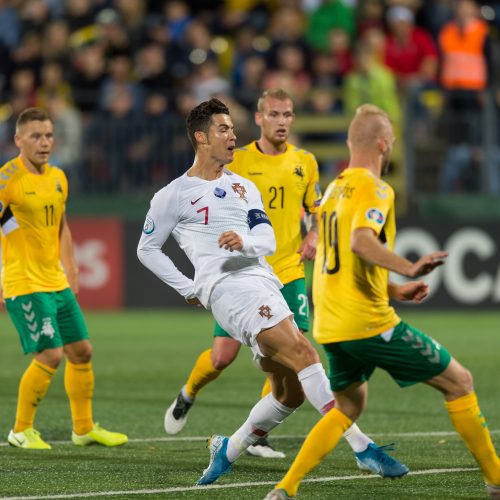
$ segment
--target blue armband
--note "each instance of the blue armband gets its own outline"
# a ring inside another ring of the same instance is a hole
[[[265,211],[258,209],[250,209],[247,215],[247,220],[250,230],[254,227],[259,224],[265,223],[271,225],[272,225],[270,221],[268,216]]]

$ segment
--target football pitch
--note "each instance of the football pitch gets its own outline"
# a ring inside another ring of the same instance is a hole
[[[29,362],[21,353],[17,336],[5,312],[0,313],[0,330],[2,345],[0,371],[0,498],[63,498],[262,499],[287,469],[307,432],[319,417],[307,402],[272,434],[272,443],[288,454],[286,459],[266,459],[242,456],[233,467],[233,471],[210,487],[195,487],[194,483],[209,462],[205,442],[212,433],[230,434],[244,421],[251,407],[260,396],[263,376],[253,365],[249,349],[243,348],[237,361],[201,393],[189,416],[188,424],[180,434],[170,438],[163,430],[163,413],[179,391],[197,355],[211,344],[212,319],[208,313],[197,310],[180,312],[173,310],[86,314],[94,350],[95,381],[94,418],[104,427],[129,434],[130,442],[122,447],[109,449],[97,446],[80,448],[70,444],[71,424],[68,402],[63,387],[63,368],[59,370],[38,412],[36,426],[54,449],[47,451],[27,451],[6,446],[6,437],[13,423],[19,378]],[[401,390],[385,373],[377,371],[371,380],[368,408],[358,424],[380,445],[396,442],[395,456],[411,468],[410,476],[393,481],[358,473],[352,453],[344,441],[308,477],[299,491],[299,499],[473,499],[486,498],[482,479],[474,461],[454,432],[439,394],[425,385]],[[500,447],[500,313],[413,312],[401,314],[406,321],[436,338],[473,372],[477,393],[498,451]]]

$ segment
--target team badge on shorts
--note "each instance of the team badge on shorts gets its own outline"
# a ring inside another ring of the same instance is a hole
[[[367,210],[366,215],[367,219],[381,225],[382,224],[384,223],[384,217],[383,213],[379,210],[375,208],[371,208]]]
[[[259,313],[261,316],[266,318],[269,319],[273,316],[271,313],[271,309],[270,307],[266,305],[262,305],[259,309]]]

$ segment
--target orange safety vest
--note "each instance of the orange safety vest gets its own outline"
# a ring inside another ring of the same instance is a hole
[[[483,50],[485,41],[488,34],[488,24],[477,19],[467,24],[463,32],[455,22],[448,23],[440,33],[439,42],[443,56],[441,78],[441,83],[445,89],[484,90],[487,84],[487,65]]]

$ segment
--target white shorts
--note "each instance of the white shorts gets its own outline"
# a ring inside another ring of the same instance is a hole
[[[255,359],[264,357],[259,348],[256,340],[257,336],[262,330],[270,328],[287,318],[293,318],[293,314],[280,291],[278,280],[257,275],[258,276],[239,275],[235,274],[225,278],[214,286],[210,298],[210,305],[213,315],[220,326],[236,340],[252,349]]]

